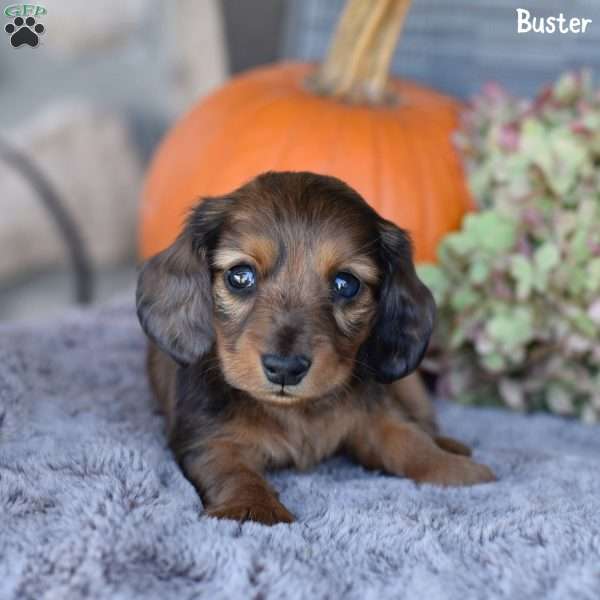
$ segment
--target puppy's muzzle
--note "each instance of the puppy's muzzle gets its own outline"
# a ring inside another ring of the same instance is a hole
[[[274,354],[263,354],[261,358],[264,372],[269,381],[275,384],[284,386],[289,385],[296,385],[302,380],[308,371],[311,365],[311,361],[308,357],[301,355],[296,355],[286,356]]]

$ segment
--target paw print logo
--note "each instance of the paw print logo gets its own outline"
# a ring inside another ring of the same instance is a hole
[[[39,34],[42,34],[45,30],[44,26],[40,23],[37,23],[33,17],[27,17],[25,20],[19,16],[13,19],[13,23],[8,23],[5,27],[5,32],[11,35],[10,40],[11,44],[14,48],[24,45],[28,45],[35,48],[39,42]]]

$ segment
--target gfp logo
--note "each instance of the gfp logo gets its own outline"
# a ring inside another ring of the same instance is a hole
[[[12,22],[5,25],[5,30],[10,36],[11,45],[16,48],[25,44],[35,48],[39,43],[39,35],[45,31],[45,26],[35,20],[47,13],[46,7],[40,5],[26,4],[15,4],[6,7],[4,13],[6,17],[12,18]]]

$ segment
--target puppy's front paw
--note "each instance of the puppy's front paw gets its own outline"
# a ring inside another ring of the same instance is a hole
[[[496,477],[489,467],[475,462],[469,458],[456,455],[449,455],[443,460],[436,464],[422,474],[417,480],[421,483],[430,483],[445,486],[466,486],[496,481]]]
[[[448,452],[465,456],[471,456],[472,453],[470,448],[461,442],[453,438],[445,436],[435,436],[434,439],[435,443],[442,449]]]
[[[272,498],[254,503],[228,503],[209,508],[206,512],[209,516],[222,519],[230,519],[242,522],[250,520],[267,525],[274,525],[278,523],[291,523],[295,521],[294,515],[288,511],[284,505],[279,502],[276,498]]]

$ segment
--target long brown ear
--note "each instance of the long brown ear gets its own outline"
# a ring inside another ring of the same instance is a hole
[[[136,298],[138,318],[144,331],[157,346],[179,363],[185,365],[193,363],[213,345],[211,278],[208,253],[215,244],[227,210],[232,201],[228,198],[206,199],[192,212],[183,231],[172,245],[150,259],[142,266],[138,278]]]
[[[411,243],[407,233],[388,221],[380,220],[380,259],[383,272],[383,278],[379,293],[378,306],[374,324],[371,334],[361,348],[359,358],[362,363],[367,365],[373,377],[381,383],[390,383],[411,373],[420,363],[426,350],[432,332],[435,319],[435,305],[431,291],[418,279],[413,263]]]

